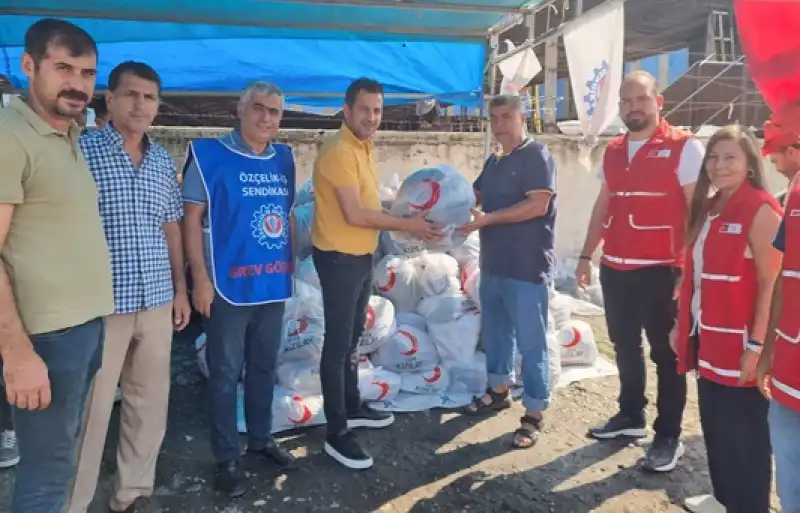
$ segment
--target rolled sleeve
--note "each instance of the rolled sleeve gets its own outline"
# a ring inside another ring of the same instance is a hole
[[[0,155],[2,155],[2,160],[0,164],[0,204],[20,204],[24,202],[24,182],[27,178],[29,173],[29,161],[27,153],[20,143],[11,133],[4,131],[0,131]]]
[[[781,222],[778,229],[775,237],[773,241],[773,246],[778,250],[785,253],[785,237],[786,239],[785,232],[785,217]]]
[[[182,196],[184,202],[200,204],[208,204],[208,199],[207,192],[201,178],[199,169],[195,162],[191,152],[184,167]]]
[[[535,146],[528,151],[525,161],[525,169],[522,175],[522,186],[526,194],[538,191],[544,191],[555,192],[555,164],[551,154],[546,146]]]
[[[341,144],[337,144],[322,155],[317,163],[316,173],[330,183],[336,188],[359,187],[360,183],[358,172],[358,162],[356,157],[349,148]]]

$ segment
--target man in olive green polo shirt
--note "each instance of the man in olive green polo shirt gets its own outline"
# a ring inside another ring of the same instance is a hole
[[[323,295],[325,331],[320,371],[325,414],[327,421],[327,436],[324,448],[326,453],[344,466],[355,469],[367,469],[374,463],[371,456],[361,448],[349,429],[358,427],[381,428],[390,425],[394,420],[391,414],[376,411],[361,403],[358,387],[358,344],[365,322],[366,310],[372,287],[372,253],[377,249],[379,230],[406,231],[423,240],[439,237],[442,232],[420,216],[406,219],[396,218],[382,211],[378,191],[378,174],[373,158],[371,139],[381,123],[383,100],[383,87],[373,80],[361,78],[352,83],[346,90],[344,112],[345,122],[337,134],[325,141],[317,157],[313,172],[313,182],[316,205],[312,229],[313,258],[320,280]]]
[[[92,38],[81,28],[61,20],[43,19],[31,26],[26,34],[22,67],[30,82],[27,100],[13,98],[8,108],[0,109],[0,325],[0,349],[6,393],[12,408],[21,457],[17,472],[12,513],[58,513],[63,506],[76,468],[77,439],[81,428],[83,407],[93,378],[101,362],[104,327],[103,317],[111,313],[114,307],[110,261],[99,214],[97,188],[78,146],[79,127],[76,122],[94,92],[98,50]]]

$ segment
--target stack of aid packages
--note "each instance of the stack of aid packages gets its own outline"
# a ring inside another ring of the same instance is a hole
[[[374,408],[395,411],[421,411],[433,408],[459,408],[484,391],[487,384],[485,356],[480,347],[480,299],[479,240],[477,232],[465,237],[457,229],[470,220],[475,198],[471,184],[450,165],[417,170],[400,184],[395,176],[394,184],[380,188],[385,208],[397,216],[409,216],[425,211],[428,219],[445,228],[445,236],[434,243],[426,243],[398,233],[382,233],[380,247],[375,257],[374,292],[369,301],[364,332],[360,342],[359,386],[363,400],[372,402]],[[280,352],[273,411],[274,432],[324,423],[319,369],[324,335],[324,321],[320,284],[311,258],[310,229],[314,206],[312,184],[306,183],[298,192],[295,210],[299,255],[296,271],[296,295],[287,304],[284,322],[284,338]],[[577,340],[593,336],[588,325],[570,325],[570,300],[554,293],[551,308],[548,348],[551,377],[557,384],[563,356],[558,344],[575,347]],[[201,370],[207,373],[202,335],[196,345]],[[245,431],[240,395],[239,430]]]

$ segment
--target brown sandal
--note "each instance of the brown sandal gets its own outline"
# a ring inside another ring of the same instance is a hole
[[[487,387],[485,394],[483,397],[473,396],[472,402],[465,408],[466,413],[473,415],[482,414],[489,412],[496,412],[504,410],[511,406],[510,389],[503,392],[496,392],[492,387]],[[491,399],[489,404],[485,403],[483,399],[487,396]]]
[[[538,441],[540,433],[544,426],[543,420],[527,415],[520,418],[521,426],[514,432],[512,440],[512,447],[515,449],[527,449],[533,447]]]

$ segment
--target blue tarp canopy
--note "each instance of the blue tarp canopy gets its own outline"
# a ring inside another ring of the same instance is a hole
[[[476,107],[480,105],[485,46],[475,43],[369,42],[353,40],[287,40],[263,39],[241,40],[212,39],[208,40],[168,41],[137,43],[106,43],[99,46],[98,89],[105,89],[110,70],[122,61],[131,60],[146,62],[156,69],[162,77],[166,93],[194,94],[203,93],[238,93],[251,81],[257,79],[274,82],[287,93],[287,105],[314,113],[332,114],[343,104],[341,95],[352,80],[366,75],[381,82],[385,86],[387,104],[406,103],[413,101],[417,95],[428,95],[447,103]],[[7,76],[16,89],[26,89],[26,80],[19,65],[23,47],[0,48],[0,73]]]
[[[18,89],[26,86],[18,63],[26,29],[41,16],[63,17],[85,28],[100,45],[99,89],[103,87],[110,68],[125,60],[143,60],[157,69],[164,79],[165,91],[227,93],[241,90],[247,81],[258,78],[273,81],[287,91],[289,103],[315,111],[341,105],[341,98],[322,98],[326,93],[341,94],[350,80],[367,75],[385,84],[388,103],[408,102],[413,95],[427,95],[455,105],[479,106],[481,99],[486,38],[491,29],[520,21],[522,14],[544,0],[161,0],[116,1],[92,0],[69,2],[62,0],[0,0],[0,69]]]
[[[130,1],[86,0],[0,0],[0,15],[11,14],[68,18],[88,18],[96,21],[81,24],[94,35],[98,42],[116,42],[226,38],[277,38],[448,41],[483,42],[490,28],[508,16],[517,16],[543,0],[299,0],[144,0]],[[27,22],[5,18],[0,21],[0,45],[21,45]],[[106,20],[130,20],[156,22],[143,30],[134,25]]]

